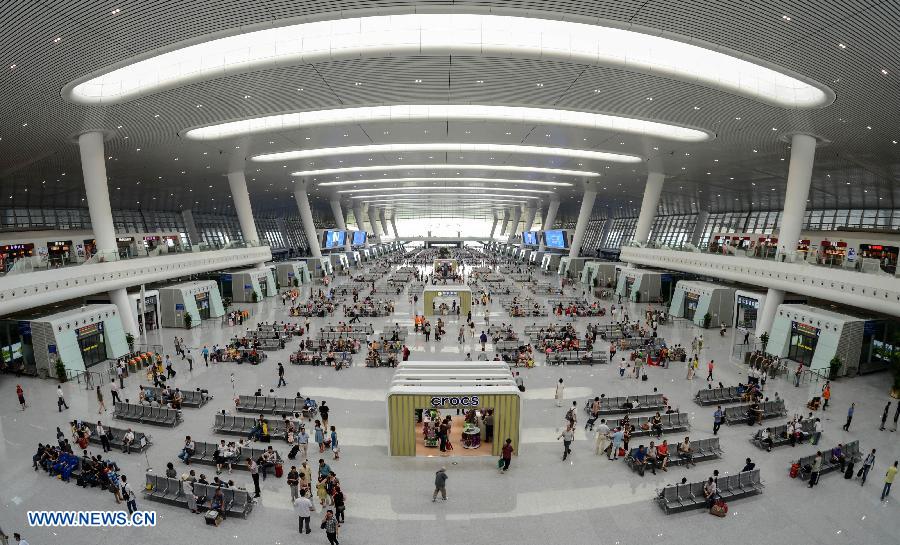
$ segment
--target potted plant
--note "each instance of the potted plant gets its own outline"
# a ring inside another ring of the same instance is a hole
[[[831,360],[829,366],[829,380],[833,380],[836,379],[842,367],[843,363],[839,356],[835,355]]]
[[[707,312],[703,317],[703,328],[709,328],[711,324],[712,317],[710,313]]]
[[[254,290],[251,294],[251,300],[253,303],[257,303],[259,299],[259,297],[258,293]]]
[[[184,313],[183,318],[184,325],[186,329],[191,329],[192,325],[193,319],[191,314],[187,312]]]
[[[765,332],[759,337],[762,347],[762,351],[765,352],[766,350],[767,344],[769,340],[769,336],[767,332]]]
[[[126,341],[130,352],[134,352],[134,344],[135,338],[133,334],[129,332],[128,331],[125,335]]]
[[[890,369],[893,375],[893,382],[890,394],[894,399],[900,399],[900,349],[894,349],[892,352],[890,362]],[[898,340],[900,340],[900,335],[895,338],[895,345]]]
[[[65,382],[67,379],[66,369],[64,363],[61,359],[58,359],[55,365],[55,370],[57,378],[61,382]]]
[[[299,282],[297,278],[296,277],[292,279],[292,284],[295,288],[299,286]]]

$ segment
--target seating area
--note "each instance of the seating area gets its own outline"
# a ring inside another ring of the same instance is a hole
[[[174,427],[182,422],[180,411],[163,407],[154,407],[138,404],[116,402],[114,409],[114,417],[118,419],[138,422],[148,424]]]
[[[306,406],[307,398],[295,397],[278,397],[262,396],[240,395],[238,397],[239,403],[236,410],[243,412],[250,412],[258,414],[268,414],[283,415],[302,414],[306,415],[304,411],[309,412],[309,407]]]
[[[233,435],[241,435],[248,436],[250,432],[255,426],[258,421],[258,417],[225,415],[220,413],[215,415],[214,424],[213,428],[215,432]],[[284,421],[280,419],[265,420],[268,426],[268,434],[270,438],[274,438],[285,439],[286,429]]]
[[[146,499],[183,507],[187,507],[188,503],[182,488],[182,482],[178,479],[169,478],[152,473],[147,473],[144,494]],[[235,515],[245,518],[249,515],[253,507],[253,503],[250,492],[242,488],[226,488],[221,488],[224,498],[224,512],[229,515]],[[194,482],[194,495],[205,500],[204,507],[209,507],[209,501],[213,498],[217,487],[209,484],[201,484]]]
[[[599,414],[604,415],[652,411],[659,411],[665,409],[664,397],[663,394],[652,394],[648,395],[625,396],[603,397],[600,398],[600,409]],[[589,398],[586,402],[584,408],[585,414],[591,415],[591,408],[594,402],[594,398]]]
[[[787,425],[781,425],[772,428],[772,448],[789,445],[792,439],[787,435]],[[758,430],[750,439],[751,443],[761,449],[765,450],[769,448],[767,444],[763,441],[763,432],[766,430]],[[814,430],[814,420],[804,420],[801,424],[801,429],[805,437],[811,434]]]
[[[546,356],[545,363],[548,365],[585,365],[604,364],[608,363],[608,355],[606,351],[599,349],[599,346],[592,349],[564,350],[556,352],[552,352]]]
[[[724,417],[725,423],[729,425],[748,422],[749,417],[748,413],[754,404],[743,404],[724,408]],[[779,399],[774,401],[766,401],[758,403],[761,414],[761,420],[782,417],[787,414],[783,400]]]
[[[855,463],[859,462],[862,458],[859,447],[859,442],[855,440],[842,445],[842,452],[846,461]],[[823,457],[822,466],[819,476],[841,469],[841,463],[837,460],[832,461],[830,454],[832,448],[825,449],[821,449]],[[799,458],[798,462],[801,469],[799,475],[801,479],[808,479],[811,468],[815,458],[815,453],[812,454]]]
[[[661,415],[662,434],[685,431],[690,428],[689,414],[683,413],[674,413]],[[653,434],[653,430],[649,427],[652,416],[648,415],[630,419],[634,427],[631,433],[632,438],[636,437],[649,436]],[[644,424],[647,424],[647,429],[644,429]]]
[[[724,388],[702,389],[697,392],[695,398],[695,402],[702,406],[733,403],[737,403],[742,400],[742,396],[738,391],[738,387],[728,387]]]
[[[656,501],[667,515],[673,513],[696,509],[706,509],[707,503],[704,494],[705,481],[697,481],[683,484],[669,485],[660,490],[657,496]],[[721,498],[728,502],[761,493],[764,486],[761,480],[759,468],[749,471],[727,476],[719,477],[717,487]]]
[[[197,389],[193,390],[179,390],[183,397],[182,406],[193,408],[199,408],[208,403],[211,398],[212,397],[201,389]],[[146,390],[152,390],[155,399],[163,399],[163,395],[165,388],[146,385],[141,387]],[[176,391],[170,387],[169,392],[173,394]]]
[[[197,462],[212,465],[217,464],[215,454],[219,446],[217,442],[207,442],[195,441],[195,452],[190,459],[192,463]],[[231,458],[231,467],[243,470],[248,470],[247,457],[257,461],[267,449],[265,448],[245,447],[236,450],[236,453]],[[276,460],[280,463],[283,461],[279,452],[275,449]]]
[[[691,460],[696,463],[720,458],[723,454],[718,437],[708,438],[690,442],[692,454]],[[669,450],[669,457],[668,466],[677,466],[685,464],[688,459],[678,455],[677,450],[677,444],[671,444]],[[634,456],[637,451],[637,446],[630,449],[625,459],[627,465],[633,470],[637,470],[639,465],[636,462]]]
[[[123,438],[128,429],[109,426],[104,426],[108,436],[110,445],[113,449],[120,450],[124,450]],[[129,452],[142,452],[152,445],[152,439],[150,435],[140,431],[131,429],[134,435],[134,439]],[[92,443],[103,444],[96,432],[96,424],[91,422],[83,421],[82,423],[90,430],[91,434],[88,440]]]

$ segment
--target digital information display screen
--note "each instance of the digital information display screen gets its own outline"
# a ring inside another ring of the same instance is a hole
[[[548,247],[558,249],[563,249],[567,248],[567,240],[566,231],[562,230],[550,230],[544,231],[545,245]]]

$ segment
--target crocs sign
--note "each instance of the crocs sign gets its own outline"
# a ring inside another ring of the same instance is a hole
[[[431,405],[434,407],[451,406],[455,407],[462,406],[475,406],[479,405],[479,396],[475,395],[470,396],[462,396],[444,397],[436,396],[431,398]]]

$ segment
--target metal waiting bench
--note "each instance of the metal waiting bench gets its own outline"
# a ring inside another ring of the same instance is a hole
[[[703,491],[706,480],[690,483],[669,485],[660,490],[656,498],[657,502],[667,515],[673,513],[699,508],[706,508],[707,502]],[[761,493],[764,486],[761,480],[759,469],[718,478],[717,490],[723,500],[730,501]]]
[[[692,463],[700,462],[720,458],[723,452],[720,446],[719,437],[714,437],[691,442]],[[677,451],[678,444],[669,444],[668,462],[667,466],[676,466],[684,464],[687,459],[680,456]],[[630,449],[625,459],[627,464],[632,470],[636,470],[638,466],[635,462],[634,456],[637,451],[637,447]]]
[[[679,413],[661,414],[662,433],[664,434],[685,431],[690,428],[689,415],[683,412]],[[632,438],[636,437],[649,436],[654,434],[653,428],[643,429],[645,422],[649,427],[652,416],[643,416],[630,419],[634,427],[631,433]]]
[[[842,445],[842,452],[847,463],[856,463],[860,461],[862,457],[859,448],[859,443],[857,439]],[[840,469],[840,464],[838,461],[832,462],[830,458],[831,449],[821,450],[823,459],[820,476],[827,473]],[[800,478],[805,479],[810,475],[806,468],[811,467],[815,458],[815,454],[801,457],[798,461],[801,469]]]
[[[702,389],[697,392],[695,398],[695,402],[702,406],[709,405],[736,403],[742,401],[742,394],[738,393],[737,387],[728,387],[724,388]]]
[[[114,417],[118,419],[134,421],[148,424],[159,425],[175,426],[181,423],[181,416],[180,411],[163,407],[156,407],[138,404],[133,404],[121,402],[116,402],[114,409]]]
[[[147,473],[144,497],[151,500],[187,508],[188,503],[182,488],[182,482],[178,479],[169,478],[152,473]],[[252,510],[253,504],[251,494],[244,488],[229,488],[221,487],[224,503],[223,511],[229,515],[235,515],[246,518]],[[209,484],[201,484],[195,482],[193,487],[194,496],[203,497],[210,501],[215,494],[216,486]]]
[[[241,412],[250,412],[258,414],[292,415],[302,413],[305,406],[306,398],[295,398],[240,395],[237,410]]]
[[[213,430],[217,432],[227,434],[248,436],[258,420],[257,418],[252,417],[225,415],[219,413],[215,415]],[[268,434],[270,438],[280,438],[284,439],[286,431],[285,427],[281,419],[274,419],[270,420],[266,420],[268,427]]]
[[[663,394],[650,394],[648,395],[637,395],[627,396],[605,397],[600,397],[600,415],[604,415],[639,412],[656,411],[665,409],[665,405],[663,401]],[[585,414],[591,415],[591,409],[594,399],[589,397],[584,407]],[[638,403],[638,408],[624,408],[624,404],[627,402],[633,403],[636,399]]]
[[[207,393],[204,393],[200,390],[179,390],[183,396],[182,407],[200,408],[209,401],[210,397]],[[161,399],[164,388],[144,385],[140,387],[145,390],[152,390],[156,399]],[[170,392],[174,394],[175,388],[170,388]]]
[[[191,462],[198,462],[211,465],[216,465],[215,453],[219,446],[219,443],[195,441],[195,454],[190,458]],[[246,459],[250,458],[257,461],[267,449],[266,448],[244,447],[239,450],[231,463],[232,466],[244,470],[249,470]],[[275,450],[276,462],[284,462],[277,450]]]
[[[749,421],[748,411],[752,404],[745,404],[724,408],[724,417],[725,423],[729,425]],[[760,402],[759,406],[762,412],[762,420],[773,418],[782,417],[787,414],[783,400],[774,401]]]
[[[124,450],[124,446],[123,439],[128,430],[126,429],[108,426],[104,426],[109,438],[109,442],[111,447],[118,450]],[[151,435],[133,429],[134,440],[130,449],[131,452],[142,452],[152,445]],[[96,424],[89,422],[82,422],[91,432],[89,439],[90,443],[103,444],[96,432]]]

